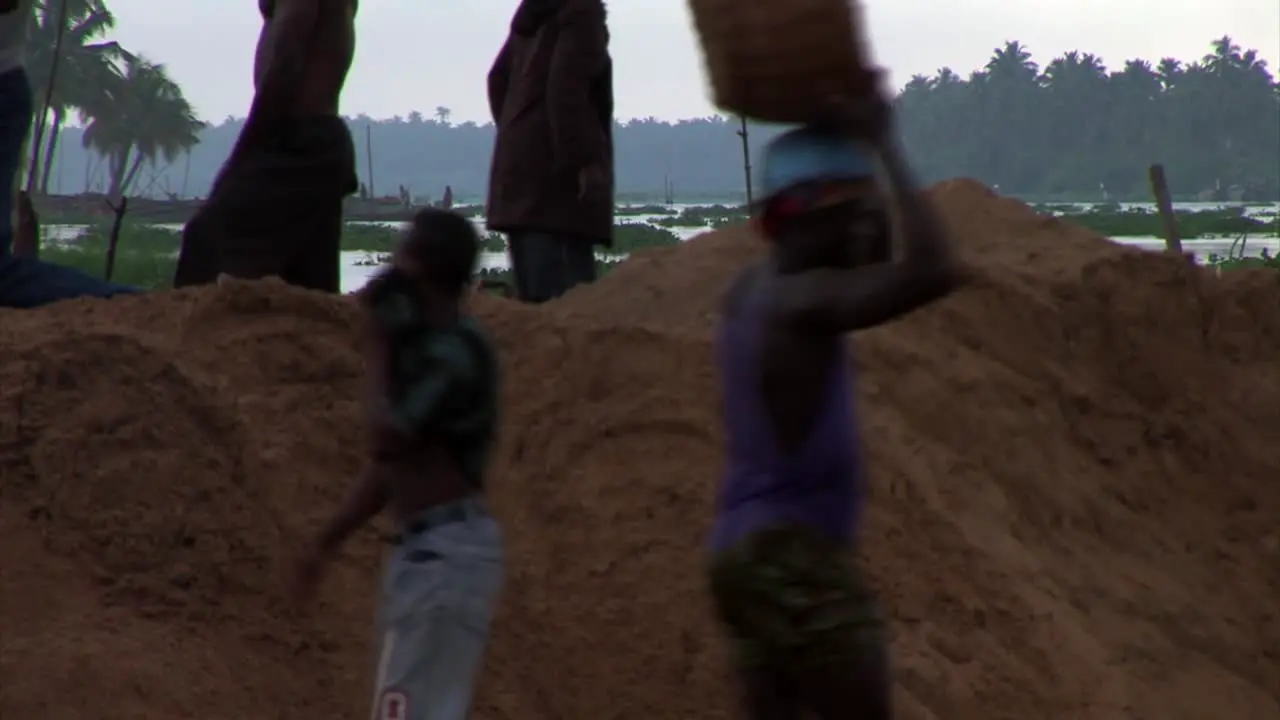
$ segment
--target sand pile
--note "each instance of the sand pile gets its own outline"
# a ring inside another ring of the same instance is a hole
[[[857,339],[875,487],[865,555],[893,620],[903,717],[921,719],[1280,718],[1280,531],[1280,460],[1273,441],[1280,423],[1280,275],[1261,273],[1214,277],[1177,260],[1123,249],[964,181],[933,190],[977,277],[973,287],[934,309]],[[301,617],[279,602],[278,564],[338,498],[359,463],[361,367],[354,310],[345,302],[260,284],[0,315],[0,718],[364,718],[368,704],[372,604],[379,543],[374,530],[361,537],[331,579],[321,607]],[[537,311],[494,300],[479,307],[506,351],[508,416],[493,493],[512,545],[510,576],[475,717],[489,720],[707,719],[732,717],[720,645],[702,595],[699,552],[719,464],[716,385],[707,333],[722,287],[759,249],[744,229],[719,232],[678,249],[645,253],[599,283]]]

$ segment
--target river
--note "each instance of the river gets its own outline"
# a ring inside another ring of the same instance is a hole
[[[352,292],[362,287],[379,267],[371,264],[375,254],[364,251],[343,251],[342,256],[342,287],[344,292]],[[1184,249],[1203,261],[1211,255],[1226,255],[1231,249],[1234,240],[1229,238],[1183,240]],[[50,225],[43,228],[45,242],[70,243],[87,229],[88,225]],[[1272,254],[1280,254],[1280,237],[1274,236],[1249,237],[1243,253],[1250,256],[1258,256],[1265,250]],[[1115,242],[1148,250],[1163,250],[1164,239],[1148,236],[1110,238]],[[506,253],[484,252],[480,262],[482,268],[503,270],[510,268]],[[1174,209],[1182,211],[1198,211],[1219,209],[1228,206],[1222,203],[1177,203]],[[1253,205],[1245,208],[1245,215],[1256,216],[1280,213],[1280,202],[1272,205]],[[683,241],[705,232],[708,228],[674,227],[669,229]],[[668,216],[658,215],[618,216],[619,223],[643,223],[655,221]],[[1123,203],[1122,208],[1154,210],[1154,204]],[[1086,211],[1096,204],[1083,203],[1069,206],[1077,211]],[[159,224],[155,227],[179,231],[183,228],[181,224]],[[358,222],[352,224],[400,226],[404,223]],[[474,221],[483,232],[484,219],[478,217]],[[700,206],[676,204],[675,209]],[[605,260],[622,258],[602,256]]]

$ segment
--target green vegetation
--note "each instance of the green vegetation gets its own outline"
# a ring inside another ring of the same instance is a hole
[[[1105,205],[1083,210],[1069,206],[1055,206],[1049,205],[1036,208],[1043,212],[1057,211],[1063,219],[1088,228],[1104,236],[1115,238],[1150,236],[1159,237],[1164,235],[1163,222],[1156,211],[1145,209],[1122,209],[1117,205]],[[1280,221],[1274,216],[1257,217],[1245,215],[1242,208],[1234,207],[1213,210],[1193,211],[1179,211],[1175,213],[1181,236],[1186,239],[1238,236],[1248,234],[1259,235],[1280,234]]]
[[[679,236],[669,230],[645,223],[634,222],[615,223],[613,245],[610,251],[615,254],[627,254],[647,248],[675,245],[680,242]],[[505,252],[507,248],[505,238],[501,233],[487,232],[484,239],[484,250],[491,252]]]
[[[681,239],[677,235],[669,230],[644,223],[624,223],[615,225],[613,244],[610,251],[619,254],[627,254],[652,247],[671,246],[679,243]]]
[[[1248,257],[1240,256],[1224,256],[1213,254],[1208,257],[1206,264],[1224,270],[1258,268],[1270,269],[1280,271],[1280,255],[1275,255],[1264,249],[1259,256]]]
[[[707,227],[716,228],[731,224],[743,222],[749,217],[749,210],[744,206],[709,205],[683,208],[678,214],[671,217],[665,217],[654,220],[653,224],[665,227]]]
[[[510,270],[484,269],[478,273],[478,277],[490,292],[497,294],[503,294],[502,288],[514,288],[514,275]],[[602,277],[612,270],[620,261],[616,260],[609,261],[597,260],[597,278]]]
[[[161,289],[171,285],[181,238],[179,231],[141,224],[126,224],[122,226],[112,280],[120,283],[151,289]],[[97,277],[104,276],[109,237],[109,225],[92,225],[71,243],[56,245],[45,244],[41,251],[42,260],[77,269]],[[345,228],[342,243],[342,250],[375,253],[390,251],[394,246],[399,233],[392,227],[349,224]]]
[[[168,228],[126,223],[121,230],[112,280],[148,289],[162,289],[170,286],[181,241],[180,232]],[[80,270],[96,277],[104,276],[110,228],[107,224],[89,226],[84,233],[69,243],[57,245],[46,243],[41,251],[41,259]],[[374,265],[382,263],[399,238],[399,230],[389,226],[358,224],[346,224],[341,246],[344,251],[362,251],[368,253],[366,260],[360,263]],[[643,224],[618,224],[615,229],[614,253],[621,256],[649,247],[674,245],[680,241],[671,231]],[[491,252],[506,252],[504,237],[497,233],[487,233],[484,250]],[[616,261],[602,261],[602,267],[606,267]]]
[[[176,231],[144,225],[126,225],[122,230],[113,276],[115,281],[148,289],[163,289],[169,287],[172,280],[180,238]],[[105,225],[91,227],[72,244],[42,248],[42,259],[101,277],[104,272],[109,230]],[[385,252],[392,247],[398,235],[393,228],[364,225],[348,225],[342,246],[344,250],[369,252],[365,264],[381,264],[386,258]],[[621,255],[648,247],[672,245],[679,241],[670,231],[639,224],[622,224],[617,227],[615,252]],[[1241,235],[1226,255],[1209,255],[1205,264],[1225,269],[1262,267],[1280,270],[1280,256],[1263,251],[1260,257],[1245,257],[1249,236]],[[511,284],[511,272],[504,270],[485,270],[479,274],[488,283]],[[499,252],[505,249],[500,235],[491,232],[486,243],[486,250]],[[619,259],[597,261],[601,276],[612,269]]]
[[[178,233],[160,228],[137,226],[122,229],[121,239],[118,244],[112,280],[123,284],[149,289],[163,289],[171,286],[180,242]],[[41,248],[41,260],[76,269],[96,277],[104,276],[110,229],[103,226],[95,226],[90,228],[71,245]]]
[[[669,216],[678,215],[677,211],[673,208],[662,205],[650,204],[642,205],[624,205],[620,206],[615,209],[615,216],[620,217],[655,216]]]
[[[1235,239],[1226,255],[1210,254],[1206,260],[1205,264],[1220,270],[1259,268],[1280,270],[1280,256],[1273,254],[1264,247],[1258,256],[1246,256],[1249,235],[1245,234]]]

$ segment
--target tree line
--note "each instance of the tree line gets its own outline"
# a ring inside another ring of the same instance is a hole
[[[1280,199],[1280,88],[1256,50],[1244,50],[1226,35],[1211,42],[1208,54],[1190,62],[1168,57],[1155,62],[1133,59],[1112,70],[1096,55],[1073,50],[1040,68],[1022,43],[1010,42],[996,50],[986,65],[964,77],[945,67],[934,75],[912,77],[898,100],[905,140],[926,174],[934,178],[968,174],[1010,192],[1043,196],[1124,198],[1148,195],[1146,169],[1155,161],[1166,165],[1172,186],[1182,194],[1222,200],[1233,194],[1256,199]]]
[[[963,76],[948,68],[912,78],[898,97],[897,108],[904,143],[925,181],[972,176],[1008,194],[1040,199],[1146,199],[1146,168],[1155,161],[1165,164],[1174,194],[1182,199],[1274,199],[1280,195],[1280,87],[1255,50],[1244,50],[1226,36],[1210,43],[1206,56],[1194,59],[1130,60],[1112,71],[1095,55],[1072,50],[1040,69],[1017,41],[996,49],[987,65]],[[37,191],[61,194],[87,192],[183,197],[203,197],[233,144],[243,121],[231,117],[218,124],[202,123],[163,66],[107,40],[115,19],[102,0],[68,0],[66,25],[40,158],[34,159]],[[362,115],[348,120],[361,150],[361,178],[373,194],[396,196],[402,186],[418,198],[439,198],[448,185],[462,201],[483,198],[493,140],[491,124],[452,123],[448,107],[437,107],[431,117],[419,113],[379,121]],[[737,198],[744,191],[743,160],[736,120],[717,116],[669,122],[646,117],[617,123],[615,130],[617,185],[621,198]],[[53,63],[61,0],[39,0],[31,23],[29,67],[39,106]],[[749,132],[753,156],[780,128],[753,125]],[[83,127],[66,125],[73,114]]]

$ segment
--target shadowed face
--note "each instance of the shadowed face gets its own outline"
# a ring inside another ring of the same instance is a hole
[[[426,242],[409,232],[392,253],[391,262],[373,276],[359,294],[369,306],[376,305],[390,293],[399,293],[419,301],[425,297],[428,284],[427,269]]]
[[[818,182],[792,188],[770,201],[765,208],[763,218],[767,235],[771,238],[783,269],[794,271],[822,267],[851,267],[891,260],[891,232],[887,199],[874,179],[861,180]]]

